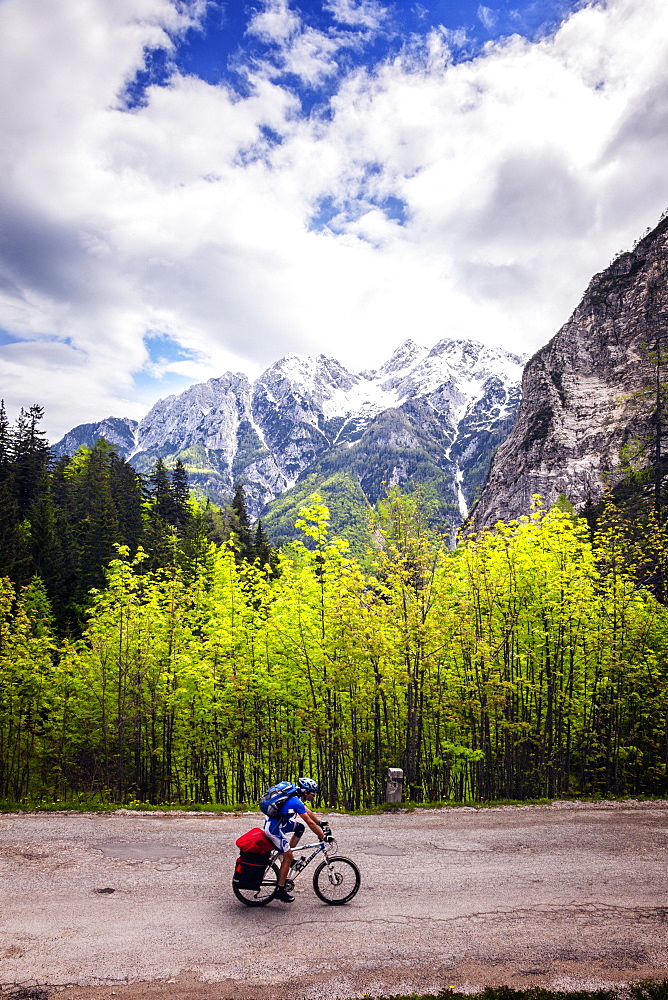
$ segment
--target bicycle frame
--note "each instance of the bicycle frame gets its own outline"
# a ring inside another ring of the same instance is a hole
[[[306,867],[320,854],[326,854],[328,844],[322,840],[316,843],[292,847],[293,853],[301,853],[311,851],[311,856],[295,858],[289,870],[288,875],[289,880],[293,882]],[[270,858],[270,863],[280,861],[283,855],[279,851],[274,851]]]

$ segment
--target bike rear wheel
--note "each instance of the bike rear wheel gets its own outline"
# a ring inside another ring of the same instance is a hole
[[[241,902],[250,907],[263,906],[274,900],[278,887],[278,867],[272,863],[267,868],[259,889],[247,889],[239,888],[233,881],[232,886],[234,894]]]
[[[316,870],[313,877],[313,887],[316,894],[322,901],[330,905],[343,905],[352,899],[358,891],[361,881],[360,871],[354,862],[345,857],[337,856],[329,858],[321,863]]]

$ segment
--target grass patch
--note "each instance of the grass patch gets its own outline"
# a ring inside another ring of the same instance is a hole
[[[412,812],[422,809],[452,809],[463,808],[481,810],[502,807],[521,807],[531,805],[549,805],[555,802],[584,802],[595,803],[600,802],[647,801],[665,801],[666,795],[639,795],[595,795],[569,796],[563,795],[553,799],[547,798],[503,799],[483,801],[473,800],[458,801],[452,800],[439,800],[427,802],[415,802],[408,800],[398,803],[385,803],[353,810],[342,807],[333,807],[327,810],[324,806],[320,807],[322,811],[352,815],[369,815],[402,812]]]
[[[81,795],[65,799],[25,798],[18,802],[10,800],[0,800],[0,813],[73,811],[82,812],[111,812],[122,809],[146,812],[184,811],[188,812],[221,813],[260,812],[257,803],[239,803],[234,805],[213,803],[183,802],[153,803],[132,799],[125,802],[114,802],[107,797]],[[387,803],[358,809],[348,809],[342,806],[328,807],[318,802],[317,807],[322,813],[346,815],[379,815],[391,813],[410,813],[424,809],[459,809],[463,808],[479,810],[502,807],[520,807],[532,805],[549,805],[556,801],[584,802],[665,801],[666,795],[639,795],[621,796],[562,796],[557,799],[540,798],[514,799],[504,799],[485,801],[465,801],[441,800],[417,803],[409,800],[394,804]]]
[[[141,812],[165,812],[170,811],[224,813],[232,814],[257,810],[257,806],[248,804],[231,805],[194,803],[190,802],[157,804],[133,800],[124,803],[98,800],[71,799],[65,800],[57,799],[53,801],[39,800],[22,800],[18,802],[7,800],[0,800],[0,813],[33,812],[58,812],[63,811],[89,813],[110,813],[122,809]]]
[[[457,998],[457,1000],[668,1000],[668,978],[660,981],[643,981],[635,984],[623,985],[613,989],[561,991],[554,991],[539,987],[520,989],[505,986],[489,987],[477,994],[460,993],[451,988],[445,989],[436,994],[414,994],[384,998],[384,1000],[444,1000],[444,998]],[[373,994],[363,994],[363,998],[372,998]]]
[[[416,802],[408,800],[397,803],[386,803],[354,810],[338,807],[327,811],[355,815],[367,815],[402,812],[411,812],[422,809],[449,808],[469,808],[481,809],[502,806],[517,806],[543,804],[550,804],[553,800],[545,798],[534,798],[536,799],[514,800],[508,799],[483,802],[470,800],[465,801],[441,800],[426,802]]]

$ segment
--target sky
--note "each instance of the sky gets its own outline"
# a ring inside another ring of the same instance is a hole
[[[50,0],[0,0],[0,390],[11,418],[35,402],[45,407],[45,426],[52,441],[79,423],[115,416],[142,417],[155,400],[232,369],[254,376],[287,352],[332,355],[352,370],[379,366],[408,337],[429,347],[444,337],[468,337],[528,355],[550,340],[574,309],[592,276],[655,225],[668,205],[668,4],[663,0],[489,0],[489,6],[466,0]]]

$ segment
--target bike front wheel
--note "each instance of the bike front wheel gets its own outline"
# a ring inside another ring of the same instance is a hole
[[[345,857],[335,856],[323,861],[317,868],[313,877],[313,887],[316,894],[322,901],[330,905],[343,905],[352,899],[356,894],[360,886],[361,880],[360,871],[354,862]]]
[[[278,869],[276,865],[272,863],[267,868],[259,889],[246,889],[240,888],[233,882],[232,886],[234,894],[241,902],[250,907],[263,906],[274,900],[278,887]]]

